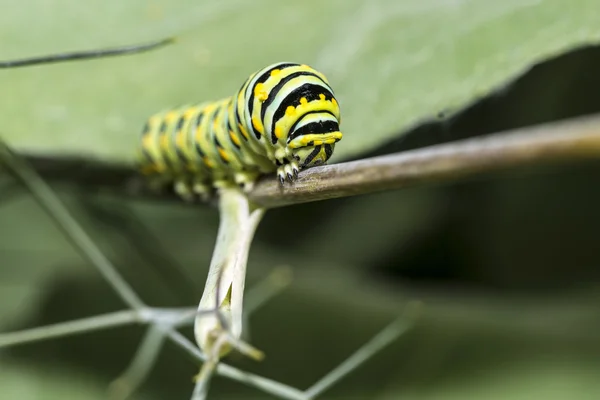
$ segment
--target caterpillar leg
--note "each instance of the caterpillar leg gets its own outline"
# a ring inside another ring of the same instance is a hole
[[[297,179],[299,170],[297,162],[294,160],[278,167],[277,172],[278,177],[281,185],[284,185],[286,179],[291,183]]]
[[[236,172],[234,175],[234,179],[235,183],[241,187],[244,192],[249,192],[253,188],[255,183],[258,178],[259,174],[255,172],[243,171],[241,172]]]
[[[199,196],[202,201],[208,201],[211,196],[212,192],[212,187],[208,182],[200,180],[195,180],[192,185],[192,191],[198,196]]]
[[[194,201],[195,197],[194,191],[192,186],[189,181],[181,179],[175,181],[173,187],[175,193],[186,202],[190,202]]]

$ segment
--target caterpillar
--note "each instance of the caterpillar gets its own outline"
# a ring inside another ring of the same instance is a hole
[[[182,199],[190,200],[197,196],[207,199],[214,189],[230,184],[240,185],[246,192],[250,190],[260,175],[276,172],[281,184],[297,179],[299,170],[326,163],[333,153],[335,145],[342,137],[340,130],[340,108],[327,78],[320,72],[307,65],[288,62],[279,62],[260,69],[249,76],[234,95],[219,100],[202,102],[164,110],[149,117],[142,130],[141,141],[136,158],[138,170],[155,186],[170,185]]]

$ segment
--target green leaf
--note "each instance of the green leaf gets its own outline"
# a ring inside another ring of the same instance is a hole
[[[382,144],[404,129],[443,110],[456,109],[495,89],[535,62],[574,47],[600,40],[600,14],[595,0],[573,0],[567,5],[561,0],[464,1],[460,0],[353,0],[286,2],[271,0],[217,2],[182,0],[165,1],[87,2],[33,0],[24,6],[7,7],[0,16],[0,34],[3,39],[1,58],[6,59],[64,51],[129,44],[175,35],[180,39],[175,45],[149,53],[126,57],[2,71],[0,75],[2,123],[1,133],[14,147],[44,153],[82,153],[106,160],[132,161],[143,120],[155,111],[174,105],[219,98],[233,94],[251,72],[270,63],[285,60],[308,63],[325,73],[334,87],[342,108],[344,139],[337,146],[333,161],[354,156]]]
[[[99,379],[59,364],[52,368],[37,367],[31,364],[25,366],[3,362],[0,366],[2,373],[0,377],[3,398],[17,398],[23,400],[35,400],[42,399],[55,400],[67,398],[74,398],[84,400],[92,400],[106,398],[106,388]],[[136,399],[150,399],[151,397],[137,394]]]

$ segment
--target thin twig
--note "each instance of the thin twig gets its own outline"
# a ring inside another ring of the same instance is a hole
[[[218,308],[199,312],[195,306],[190,308],[158,309],[149,309],[147,313],[156,325],[149,327],[146,335],[140,344],[130,364],[122,375],[112,382],[109,389],[110,397],[114,399],[123,399],[129,396],[144,382],[154,365],[165,340],[165,328],[170,327],[175,328],[192,324],[198,314],[207,315],[219,312]],[[244,310],[246,317],[256,311],[284,289],[289,283],[291,276],[291,272],[288,267],[277,267],[265,278],[251,288],[246,296],[248,304]]]
[[[282,188],[275,176],[266,176],[258,182],[249,195],[250,199],[259,206],[268,208],[371,193],[386,190],[448,182],[514,167],[600,157],[600,115],[595,115],[530,127],[383,156],[311,168],[301,172],[297,181]],[[46,179],[74,184],[88,190],[102,190],[122,196],[140,197],[148,200],[161,201],[174,201],[186,206],[173,192],[159,193],[150,191],[130,163],[111,163],[92,161],[90,157],[28,155],[28,159]]]
[[[275,179],[262,179],[249,196],[252,201],[268,208],[357,195],[440,182],[446,182],[485,173],[519,166],[589,158],[600,159],[600,117],[597,116],[527,128],[476,138],[378,157],[308,169],[302,172],[294,185],[281,187]]]
[[[71,215],[55,193],[27,162],[18,155],[12,152],[4,142],[0,139],[0,164],[4,164],[30,190],[31,194],[63,233],[79,252],[81,256],[89,261],[100,272],[126,304],[135,309],[141,310],[145,305],[135,292],[118,272],[109,260]]]
[[[151,325],[148,329],[131,362],[127,369],[116,379],[110,385],[108,391],[108,396],[110,399],[119,400],[128,398],[144,381],[150,372],[156,361],[164,342],[165,333],[163,328],[157,325]]]
[[[376,353],[394,341],[401,335],[410,329],[414,324],[414,319],[406,315],[402,315],[392,322],[338,366],[308,389],[304,392],[307,398],[313,399],[328,389],[362,364]]]
[[[211,315],[219,311],[217,309],[199,310],[195,307],[188,308],[145,308],[141,310],[126,310],[39,327],[6,333],[0,333],[0,348],[63,337],[126,325],[138,323],[151,325],[147,334],[142,341],[131,363],[124,373],[112,383],[110,391],[115,398],[124,398],[141,384],[154,364],[164,341],[165,331],[169,329],[192,324],[198,315]],[[264,282],[275,283],[274,278],[279,269],[275,269],[269,276],[254,287],[248,294],[248,298],[254,306],[249,312],[254,312],[265,303],[264,299],[252,302],[252,297],[258,295],[258,289],[267,287]],[[274,296],[279,291],[269,291]],[[236,344],[243,346],[243,342]]]
[[[198,315],[214,314],[215,310],[207,310],[199,311],[194,308],[145,308],[138,310],[134,309],[114,312],[92,317],[83,318],[44,326],[12,332],[0,333],[0,348],[59,337],[66,336],[135,323],[151,323],[164,329],[168,327],[175,327],[187,322],[188,324]]]
[[[111,230],[111,236],[120,236],[129,248],[116,248],[112,244],[113,250],[123,254],[122,259],[127,259],[133,252],[142,261],[144,270],[154,271],[176,296],[177,301],[184,305],[191,304],[197,300],[197,286],[194,276],[173,256],[160,236],[148,227],[147,223],[130,204],[117,200],[114,205],[101,204],[95,201],[95,196],[91,196],[86,192],[79,192],[77,198],[84,209],[93,219],[93,223],[104,226]]]
[[[223,363],[219,363],[216,369],[217,374],[249,385],[285,399],[294,400],[307,400],[308,398],[299,390],[290,386],[256,375],[242,371]],[[203,362],[206,360],[204,354],[190,341],[177,331],[169,330],[166,335],[175,343],[196,359]]]
[[[53,54],[23,59],[0,61],[0,69],[14,68],[70,61],[112,57],[117,56],[144,52],[152,50],[174,42],[175,38],[169,38],[149,43],[111,48]]]
[[[142,322],[139,311],[133,310],[125,310],[71,321],[53,324],[45,326],[13,332],[0,334],[0,348],[56,338],[103,329]]]

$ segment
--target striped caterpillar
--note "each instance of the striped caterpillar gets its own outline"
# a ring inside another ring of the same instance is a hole
[[[308,66],[294,63],[281,62],[268,66],[253,73],[233,96],[219,100],[165,110],[150,117],[144,127],[137,160],[140,172],[156,184],[172,184],[174,191],[184,199],[192,199],[195,194],[206,199],[213,189],[229,184],[239,185],[246,191],[251,189],[259,175],[276,172],[282,185],[287,181],[292,182],[296,179],[300,170],[325,163],[331,157],[336,142],[343,138],[339,128],[340,110],[332,89],[324,75]]]

